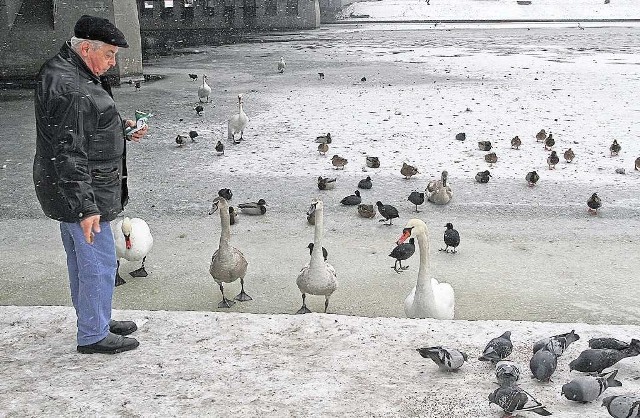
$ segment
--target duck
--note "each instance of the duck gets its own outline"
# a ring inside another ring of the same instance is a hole
[[[333,155],[332,159],[331,160],[333,166],[337,169],[344,169],[344,167],[348,162],[348,160],[338,155]]]
[[[331,134],[329,133],[325,134],[327,135],[321,135],[317,136],[315,142],[318,143],[327,144],[331,144],[332,140]]]
[[[636,171],[640,171],[640,157],[639,157],[635,160],[634,167]]]
[[[218,140],[215,146],[215,150],[218,154],[219,155],[224,155],[225,147],[223,143],[219,140]]]
[[[417,168],[404,162],[399,172],[403,175],[405,179],[409,179],[414,175],[418,174],[419,172]]]
[[[186,135],[178,134],[175,139],[175,141],[178,147],[181,147],[187,143],[186,139],[187,137]]]
[[[372,181],[370,176],[368,176],[364,179],[362,179],[358,182],[358,186],[357,187],[361,189],[371,189],[372,187]]]
[[[223,188],[218,191],[218,196],[225,198],[225,200],[230,201],[232,198],[233,194],[230,188]]]
[[[428,184],[426,192],[428,201],[438,205],[445,205],[452,199],[453,193],[450,187],[447,183],[448,176],[445,171],[443,171],[439,186],[435,185],[435,190],[429,192],[429,186]]]
[[[532,187],[538,182],[539,178],[539,177],[538,173],[534,170],[535,171],[531,171],[526,174],[525,178],[529,186]]]
[[[617,156],[619,153],[621,149],[621,147],[618,143],[614,138],[613,142],[610,147],[610,155],[613,156]]]
[[[336,181],[337,179],[336,178],[332,178],[319,176],[317,181],[318,189],[321,190],[331,190],[335,188]]]
[[[478,145],[479,150],[484,151],[490,151],[492,147],[491,141],[480,141],[479,140]]]
[[[306,305],[306,294],[316,295],[325,297],[324,313],[327,312],[330,297],[338,287],[336,272],[333,266],[324,260],[322,249],[323,233],[323,202],[318,199],[313,199],[309,211],[315,212],[314,245],[311,251],[310,260],[301,270],[296,280],[296,283],[302,295],[302,307],[295,313],[302,314],[311,312]]]
[[[209,271],[211,276],[218,285],[222,295],[222,301],[218,304],[218,308],[229,308],[235,304],[235,302],[225,297],[223,283],[231,283],[235,281],[239,278],[241,283],[241,291],[234,299],[241,302],[253,300],[244,290],[244,278],[246,274],[248,263],[242,252],[230,244],[230,220],[228,202],[222,197],[218,196],[213,200],[209,215],[211,215],[219,210],[221,223],[221,229],[219,247],[214,253],[212,257]]]
[[[228,139],[233,141],[235,143],[239,143],[243,138],[243,131],[247,126],[249,119],[243,109],[243,95],[239,93],[238,98],[238,113],[231,116],[228,120]],[[236,134],[240,134],[240,138],[236,140]]]
[[[556,163],[557,165],[559,161],[559,157],[557,155],[556,151],[552,151],[548,158],[547,157],[547,162],[550,170],[551,169],[555,169]]]
[[[376,212],[372,204],[359,204],[357,209],[359,216],[363,217],[364,218],[371,218],[375,217]]]
[[[388,220],[389,224],[387,225],[392,225],[392,219],[400,217],[398,211],[394,206],[390,205],[383,204],[381,201],[377,201],[376,204],[378,211],[383,218],[378,222],[384,222]]]
[[[286,69],[286,64],[284,58],[282,57],[280,57],[280,59],[278,63],[277,64],[277,68],[279,73],[284,73],[285,67]]]
[[[198,89],[198,93],[199,101],[203,103],[203,99],[206,99],[207,104],[209,101],[209,97],[212,91],[211,87],[206,83],[207,76],[203,74],[202,79],[202,84]]]
[[[420,318],[453,319],[455,308],[455,295],[453,287],[449,283],[440,282],[433,278],[428,277],[429,273],[429,243],[428,230],[426,225],[422,220],[414,218],[408,221],[403,230],[401,237],[398,239],[397,244],[401,243],[408,239],[413,238],[417,239],[420,256],[420,263],[416,285],[405,299],[404,304],[405,315],[410,318]]]
[[[326,262],[328,258],[328,252],[326,248],[322,246],[322,250],[323,258]],[[313,251],[314,245],[314,243],[309,243],[307,247],[309,250],[311,256]]]
[[[551,133],[550,132],[544,142],[544,149],[547,150],[551,150],[551,148],[555,145],[555,141]]]
[[[266,212],[266,203],[264,199],[260,199],[256,202],[242,203],[238,205],[239,208],[243,214],[254,215],[264,215]]]
[[[193,143],[194,142],[198,142],[194,139],[199,136],[198,132],[194,130],[190,130],[189,132],[189,136]]]
[[[235,225],[237,222],[237,216],[238,214],[236,210],[233,206],[229,206],[229,211],[230,225]]]
[[[571,163],[574,158],[575,158],[575,154],[573,150],[570,148],[565,151],[564,152],[563,156],[567,163]]]
[[[352,206],[359,205],[362,201],[359,190],[355,190],[354,194],[345,197],[341,200],[341,204],[346,205]]]
[[[392,267],[396,273],[400,273],[409,268],[409,266],[402,266],[402,260],[406,260],[412,256],[415,252],[415,238],[410,238],[408,243],[406,242],[400,243],[396,245],[396,246],[389,255],[396,260],[393,267]]]
[[[536,135],[536,142],[543,142],[546,140],[547,136],[545,129],[541,129]]]
[[[440,249],[439,251],[443,251],[447,253],[449,252],[448,247],[453,247],[451,252],[455,254],[457,252],[456,248],[460,243],[460,236],[458,231],[453,227],[452,223],[447,223],[445,226],[446,228],[443,239],[446,246],[444,249]]]
[[[315,207],[313,207],[306,211],[306,213],[307,221],[309,225],[315,225]]]
[[[491,167],[494,163],[496,163],[498,159],[498,158],[496,153],[494,152],[490,152],[492,153],[489,153],[484,156],[485,161],[489,163]]]
[[[380,162],[378,157],[372,156],[367,156],[365,159],[365,161],[366,167],[373,168],[379,168],[380,166]]]
[[[115,281],[115,287],[127,283],[119,274],[120,259],[123,258],[128,261],[135,261],[142,260],[141,267],[129,273],[133,277],[145,277],[149,276],[144,266],[147,255],[153,246],[153,237],[147,222],[140,218],[133,218],[125,217],[117,222],[112,230],[114,240],[116,249],[117,265]]]
[[[415,212],[419,214],[418,206],[423,204],[425,201],[425,194],[421,192],[416,191],[412,191],[408,197],[408,201],[415,205]]]
[[[475,180],[479,183],[488,183],[490,178],[492,177],[489,170],[485,170],[485,171],[478,172],[475,177]]]
[[[329,145],[325,143],[320,143],[317,148],[319,153],[322,155],[326,155],[329,149]]]
[[[511,140],[511,147],[518,150],[521,145],[521,138],[520,140],[519,136],[514,136]]]
[[[587,200],[588,209],[589,213],[596,214],[597,214],[597,210],[600,208],[602,204],[601,199],[597,194],[598,193],[593,193],[591,197]]]

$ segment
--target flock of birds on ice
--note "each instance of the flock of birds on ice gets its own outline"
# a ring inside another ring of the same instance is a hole
[[[429,240],[427,226],[422,220],[415,218],[408,221],[389,256],[395,260],[393,268],[398,274],[408,269],[401,264],[415,253],[417,241],[420,259],[416,284],[404,301],[406,316],[412,318],[454,319],[455,295],[452,285],[428,277]],[[640,354],[640,341],[634,338],[629,344],[606,336],[589,340],[589,347],[569,364],[570,369],[586,373],[563,385],[561,393],[569,400],[586,403],[594,401],[609,387],[623,385],[616,378],[619,370],[603,371],[623,359]],[[229,204],[233,195],[230,189],[224,187],[213,201],[209,214],[219,213],[221,224],[219,246],[212,256],[209,272],[219,287],[222,299],[217,308],[229,308],[236,303],[253,300],[245,291],[245,279],[248,263],[242,252],[231,244],[231,227],[236,221],[239,211]],[[499,387],[488,397],[490,402],[502,408],[505,414],[529,411],[544,416],[551,415],[544,405],[518,384],[521,372],[517,364],[507,360],[512,351],[511,332],[507,331],[489,342],[478,359],[495,364],[495,374]],[[336,270],[328,261],[328,251],[323,247],[324,223],[324,202],[317,198],[312,200],[307,213],[307,222],[314,227],[314,241],[309,244],[310,260],[299,272],[296,282],[303,300],[298,314],[311,312],[306,305],[306,295],[324,296],[324,313],[328,308],[330,297],[338,287]],[[126,217],[116,222],[113,230],[118,259],[142,262],[141,268],[129,273],[132,277],[147,277],[144,262],[153,245],[153,238],[148,224],[143,219]],[[530,365],[532,376],[543,382],[550,382],[560,358],[569,345],[581,338],[572,331],[540,340],[534,345]],[[427,201],[437,205],[446,205],[454,197],[446,169],[439,178],[429,181],[424,192],[414,191],[406,198],[417,208]],[[375,205],[363,203],[360,190],[340,200],[342,205],[357,206],[357,213],[364,218],[374,218],[377,212],[389,226],[399,215],[397,207],[377,201]],[[417,349],[421,356],[433,360],[442,370],[455,371],[459,369],[470,359],[467,354],[453,348],[435,346]],[[640,417],[640,396],[607,396],[601,401],[612,417]],[[243,109],[243,97],[240,93],[237,112],[228,119],[228,140],[236,144],[241,142],[249,119]],[[536,142],[542,142],[546,151],[550,151],[547,162],[550,171],[560,162],[553,134],[542,129],[536,136]],[[447,223],[443,238],[445,246],[440,251],[456,253],[461,236],[451,223]],[[267,208],[265,199],[236,205],[242,214],[257,216],[265,215]],[[204,110],[201,103],[210,101],[211,89],[204,74],[198,90],[199,103],[194,109],[199,116]],[[491,166],[499,161],[490,141],[478,141],[478,149],[487,152],[483,158]],[[316,136],[317,151],[324,156],[333,142],[331,133]],[[333,190],[337,178],[319,176],[317,180],[318,190]],[[602,204],[600,197],[594,192],[586,201],[589,212],[595,215]],[[239,280],[241,287],[240,293],[230,300],[225,294],[224,285]],[[419,173],[417,168],[404,162],[399,173],[407,179]],[[195,130],[186,135],[177,135],[176,142],[180,147],[199,136]],[[523,177],[529,186],[534,187],[541,177],[536,171],[530,171]],[[335,169],[343,169],[349,160],[334,154],[330,161]],[[491,177],[489,169],[476,173],[475,180],[479,183],[488,183]],[[365,162],[367,168],[380,168],[379,157],[367,156]],[[358,182],[358,189],[372,189],[372,178],[368,176]],[[609,149],[611,157],[620,154],[621,146],[615,139]],[[571,163],[577,155],[569,148],[562,153],[566,163]],[[511,148],[519,149],[523,141],[516,135],[511,141]],[[277,72],[284,73],[286,64],[282,56],[277,64]],[[218,154],[224,154],[226,146],[220,141],[214,146]],[[116,286],[124,284],[122,277],[116,272]],[[459,132],[455,139],[465,141],[466,135]],[[635,170],[640,170],[640,157],[635,160]],[[192,80],[197,80],[198,74],[188,74]]]

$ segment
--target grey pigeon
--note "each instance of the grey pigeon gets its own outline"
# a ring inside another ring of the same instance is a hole
[[[500,386],[512,386],[519,380],[520,376],[520,370],[514,362],[502,360],[497,363],[495,372],[497,381]]]
[[[530,411],[543,416],[548,416],[552,415],[542,404],[525,391],[516,385],[517,386],[502,386],[489,395],[489,401],[501,407],[505,413],[510,414],[514,412],[526,411]]]
[[[482,361],[491,361],[492,363],[496,363],[501,360],[507,357],[512,351],[513,347],[512,343],[510,339],[511,331],[505,331],[501,336],[491,339],[484,349],[482,355],[478,359]]]
[[[546,348],[550,351],[554,353],[558,356],[562,355],[568,346],[572,343],[580,339],[579,335],[575,333],[575,330],[570,331],[572,332],[561,334],[555,335],[551,337],[545,338],[538,341],[534,344],[533,351],[534,353],[543,348]]]
[[[613,387],[622,386],[622,382],[615,380],[618,370],[614,370],[610,372],[601,374],[597,376],[580,376],[563,385],[562,388],[561,394],[570,400],[580,402],[591,402],[597,398],[609,387]]]
[[[621,350],[629,348],[630,344],[623,341],[613,338],[603,337],[598,338],[593,338],[589,340],[588,344],[590,348],[595,349],[610,349]]]
[[[553,351],[549,351],[546,347],[535,352],[530,360],[530,369],[534,377],[541,382],[549,382],[552,374],[554,373],[557,367],[557,356]]]
[[[606,406],[610,416],[617,418],[640,418],[640,397],[636,396],[611,396],[603,398],[602,406]]]
[[[435,362],[441,370],[452,371],[459,369],[469,357],[464,353],[458,350],[450,348],[446,348],[439,346],[430,347],[418,348],[417,350],[423,358],[429,358]]]
[[[581,352],[578,358],[569,363],[570,370],[575,370],[588,373],[593,372],[601,373],[605,369],[612,366],[622,359],[629,357],[640,355],[640,341],[636,339],[632,339],[631,343],[628,348],[620,350],[610,349],[588,349]]]

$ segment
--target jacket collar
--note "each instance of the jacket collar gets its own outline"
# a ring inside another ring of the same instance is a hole
[[[82,58],[71,46],[70,41],[67,41],[61,48],[60,53],[61,57],[70,62],[74,64],[89,78],[96,83],[100,84],[100,79],[89,68]]]

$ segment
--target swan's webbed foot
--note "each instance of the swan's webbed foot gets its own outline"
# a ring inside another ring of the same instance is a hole
[[[241,290],[241,291],[234,299],[241,302],[248,301],[252,300],[252,299],[248,294],[243,291],[245,290]]]
[[[306,306],[307,305],[303,305],[296,313],[297,314],[303,314],[310,313],[313,312],[309,310]]]
[[[234,301],[230,300],[225,297],[223,297],[222,301],[218,304],[218,308],[231,308],[235,303]]]
[[[115,281],[115,286],[119,286],[125,284],[126,282],[119,274],[119,272],[116,272]]]
[[[149,275],[143,265],[142,267],[129,273],[132,277],[146,277]]]

